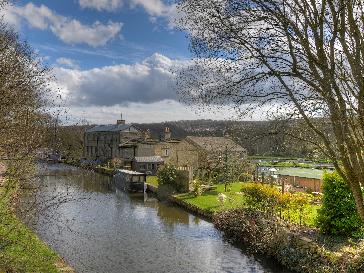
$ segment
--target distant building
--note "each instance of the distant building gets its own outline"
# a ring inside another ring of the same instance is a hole
[[[309,190],[315,192],[322,192],[322,178],[325,171],[317,169],[301,168],[282,168],[277,171],[280,181],[285,183],[287,185],[291,185],[296,188],[300,188],[303,190]],[[331,172],[331,170],[326,170],[327,172]]]

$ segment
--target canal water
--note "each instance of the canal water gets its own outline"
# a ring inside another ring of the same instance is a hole
[[[145,197],[129,195],[116,189],[108,177],[64,165],[43,165],[40,170],[39,189],[36,194],[32,193],[26,194],[22,197],[22,204],[19,214],[38,235],[61,255],[77,272],[134,273],[214,273],[223,272],[238,273],[242,272],[247,273],[283,273],[290,272],[275,264],[272,260],[250,256],[224,239],[219,231],[210,223],[175,206],[158,202],[153,196]]]

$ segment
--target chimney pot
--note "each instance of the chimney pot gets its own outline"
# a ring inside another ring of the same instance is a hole
[[[123,115],[122,112],[120,117],[122,118],[119,120],[117,120],[117,125],[125,125],[126,123],[124,119],[123,120]]]
[[[165,130],[164,136],[164,140],[170,140],[171,138],[171,132],[169,127],[166,127]]]

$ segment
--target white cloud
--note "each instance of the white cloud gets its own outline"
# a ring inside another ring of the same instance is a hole
[[[46,6],[42,5],[38,7],[32,3],[28,3],[26,6],[11,6],[6,9],[4,19],[10,24],[12,24],[18,27],[21,20],[22,19],[26,20],[31,27],[44,30],[49,29],[62,41],[69,44],[79,44],[84,43],[94,47],[105,45],[110,40],[114,38],[120,31],[123,25],[122,23],[114,22],[108,22],[107,24],[103,24],[97,21],[91,25],[85,25],[77,20],[56,14]]]
[[[64,66],[74,69],[79,69],[79,66],[75,60],[67,58],[62,57],[60,58],[59,58],[55,61],[60,65]]]
[[[175,21],[177,17],[178,19],[177,9],[175,4],[167,4],[162,0],[130,0],[130,5],[133,9],[134,8],[138,6],[142,7],[150,16],[150,19],[152,23],[156,22],[158,17],[160,17],[165,18],[168,22],[168,26],[171,28],[175,27]]]
[[[124,4],[128,3],[128,6],[133,9],[139,7],[143,8],[150,17],[151,22],[155,23],[158,17],[166,18],[169,22],[169,26],[173,26],[173,18],[175,18],[176,12],[176,4],[167,4],[162,0],[78,0],[81,8],[86,8],[95,9],[99,11],[104,11],[102,10],[111,11],[115,11],[121,8]]]
[[[139,6],[143,7],[148,14],[152,16],[163,16],[167,15],[172,7],[172,6],[167,5],[161,0],[130,0],[130,4],[132,7]]]
[[[119,9],[123,5],[123,1],[121,0],[79,0],[79,4],[81,7],[82,8],[90,8],[95,9],[99,11],[105,10],[108,11],[114,11]]]
[[[98,106],[110,106],[120,104],[126,105],[130,103],[151,103],[168,99],[173,100],[177,100],[174,71],[185,65],[187,61],[172,60],[160,54],[155,54],[139,63],[128,65],[119,65],[109,66],[82,71],[73,69],[59,68],[55,68],[55,71],[59,87],[67,101],[67,104],[74,106],[76,105],[89,106],[93,105]]]
[[[69,69],[57,67],[54,70],[58,81],[51,86],[60,92],[67,108],[67,112],[73,121],[78,120],[87,120],[92,123],[102,124],[109,123],[114,123],[121,111],[129,122],[154,122],[190,119],[228,119],[237,118],[237,113],[228,105],[223,105],[206,109],[197,105],[187,106],[179,102],[176,92],[175,72],[181,71],[192,63],[191,60],[174,60],[157,53],[139,63],[128,65],[115,65],[87,70]],[[255,110],[252,116],[247,117],[248,120],[259,120],[266,119],[266,114],[271,106],[264,106]]]

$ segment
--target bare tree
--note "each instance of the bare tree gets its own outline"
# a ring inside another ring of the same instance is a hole
[[[37,57],[30,47],[25,42],[21,42],[17,34],[10,29],[4,24],[0,22],[0,112],[0,154],[5,157],[14,161],[27,159],[34,156],[36,149],[42,146],[45,134],[44,133],[51,119],[52,93],[49,87],[50,78],[49,69],[43,65],[41,59]]]
[[[195,63],[183,72],[180,81],[181,92],[185,101],[213,106],[231,105],[245,114],[255,109],[271,105],[270,113],[304,121],[309,132],[316,137],[312,141],[320,151],[332,160],[338,172],[350,186],[353,192],[359,213],[364,221],[364,208],[362,187],[364,186],[364,45],[364,5],[362,0],[181,0],[177,6],[183,17],[179,21],[180,26],[189,33],[192,50],[196,55]],[[328,134],[322,127],[322,120],[331,125],[333,134]]]

